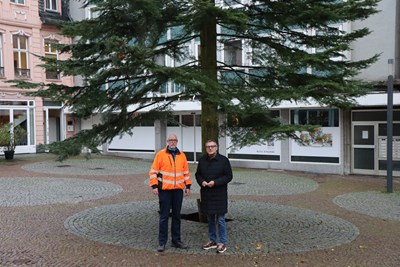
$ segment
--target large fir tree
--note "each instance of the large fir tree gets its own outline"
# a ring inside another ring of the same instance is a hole
[[[321,1],[317,0],[241,0],[218,1],[208,0],[86,0],[83,5],[97,5],[97,17],[87,20],[66,23],[61,26],[62,34],[74,38],[74,44],[59,46],[60,51],[71,56],[68,60],[58,62],[43,58],[47,69],[61,71],[62,75],[78,75],[85,78],[84,85],[71,87],[54,84],[41,85],[35,95],[62,101],[80,118],[87,118],[96,113],[103,113],[103,122],[59,144],[53,144],[53,148],[63,155],[70,153],[70,147],[93,146],[112,140],[117,135],[130,130],[144,121],[164,117],[175,100],[195,97],[202,101],[202,139],[217,139],[219,132],[218,113],[227,114],[228,118],[225,130],[230,134],[235,145],[241,146],[266,140],[273,136],[290,136],[297,127],[282,123],[270,113],[270,109],[283,101],[315,101],[323,106],[346,107],[352,103],[353,98],[367,93],[368,87],[353,78],[361,70],[376,60],[376,54],[358,62],[345,58],[352,42],[368,34],[369,30],[365,28],[348,32],[338,29],[337,25],[349,21],[362,20],[375,13],[378,0]],[[217,47],[238,51],[245,49],[246,60],[233,62],[220,62],[217,58]],[[159,95],[160,89],[169,81],[185,89],[176,95]],[[190,56],[184,46],[193,39],[201,41],[199,57]],[[181,63],[174,67],[158,64],[156,59],[167,55]],[[167,29],[173,29],[170,38],[166,38]],[[29,86],[20,82],[19,86]]]

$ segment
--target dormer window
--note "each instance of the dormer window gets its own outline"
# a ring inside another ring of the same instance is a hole
[[[56,11],[58,10],[57,6],[57,2],[59,1],[55,0],[46,0],[46,10]]]

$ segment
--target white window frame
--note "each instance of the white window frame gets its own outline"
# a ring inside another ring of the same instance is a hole
[[[52,57],[51,56],[55,57],[58,62],[59,58],[59,51],[57,50],[54,52],[52,52],[52,50],[51,45],[54,43],[58,43],[59,41],[53,37],[47,37],[49,38],[44,38],[44,55]],[[60,79],[60,75],[58,71],[57,72],[57,78],[55,78],[56,81]],[[46,75],[46,79],[50,79],[55,80],[54,79],[51,78],[48,78],[47,75],[47,70],[45,74]],[[49,48],[46,52],[46,44],[48,44],[48,46],[47,47]]]
[[[4,68],[4,64],[3,47],[3,34],[4,33],[0,32],[0,77],[5,77]]]
[[[57,11],[58,11],[58,0],[46,0],[45,2],[45,6],[46,10]]]
[[[232,40],[227,42],[224,45],[224,63],[231,65],[243,66],[243,44],[241,40]]]
[[[18,57],[18,65],[13,67],[15,68],[28,70],[27,71],[26,75],[16,75],[16,78],[30,78],[29,55],[29,36],[26,35],[20,32],[18,33],[12,35],[12,37],[13,43],[12,41],[13,49],[13,53],[17,53]],[[23,68],[22,63],[22,54],[25,54],[26,60],[26,68]],[[21,48],[21,37],[25,38],[25,45],[26,49]],[[14,46],[14,37],[17,37],[17,47]],[[14,68],[15,73],[17,73],[15,69]]]
[[[94,19],[98,17],[99,15],[100,14],[96,11],[93,11],[94,7],[95,9],[96,7],[95,5],[91,5],[87,7],[86,8],[86,18],[89,19]]]
[[[24,5],[25,4],[25,0],[10,0],[11,3],[19,4]]]

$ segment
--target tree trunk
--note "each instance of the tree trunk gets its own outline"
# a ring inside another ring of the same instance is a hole
[[[217,46],[216,17],[210,16],[205,23],[204,23],[200,32],[200,66],[203,72],[211,79],[217,80]],[[204,145],[207,140],[212,139],[216,141],[218,140],[219,133],[218,124],[218,113],[217,115],[218,107],[216,104],[210,102],[207,95],[201,95],[202,107],[201,127],[202,131],[202,144]],[[203,154],[207,153],[203,145],[202,150]],[[209,0],[214,4],[215,0]]]

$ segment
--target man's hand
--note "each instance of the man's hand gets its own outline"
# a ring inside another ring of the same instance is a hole
[[[157,196],[158,194],[158,188],[154,188],[153,190],[152,188],[152,193]]]
[[[190,196],[190,189],[185,189],[185,195],[186,197]]]
[[[215,182],[213,181],[208,182],[204,181],[202,183],[203,188],[204,187],[210,187],[210,188],[214,186],[215,184]]]

